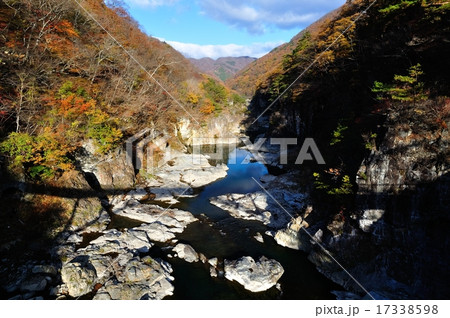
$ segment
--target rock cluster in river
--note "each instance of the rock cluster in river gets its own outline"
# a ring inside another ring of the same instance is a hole
[[[252,220],[261,222],[273,228],[282,228],[286,226],[293,216],[296,216],[305,206],[307,197],[304,193],[299,193],[297,188],[289,176],[282,176],[274,178],[264,177],[266,191],[259,191],[254,193],[244,194],[228,194],[209,199],[212,204],[230,213],[232,217],[248,220]]]
[[[56,248],[55,252],[63,262],[61,273],[62,284],[59,288],[59,294],[74,298],[83,297],[94,297],[94,299],[160,299],[173,294],[174,288],[172,284],[173,278],[171,265],[161,260],[152,258],[146,255],[155,243],[172,241],[177,233],[183,232],[187,225],[198,220],[191,213],[175,209],[164,209],[158,206],[139,203],[149,194],[144,189],[137,189],[125,195],[116,196],[111,199],[113,206],[111,213],[144,223],[140,226],[120,231],[116,229],[104,230],[84,248],[75,247],[82,240],[75,234],[69,236],[65,244]],[[178,243],[179,248],[178,253],[189,261],[193,259],[189,249]]]
[[[192,196],[194,192],[193,189],[202,187],[222,178],[226,177],[228,168],[226,165],[222,164],[216,166],[212,166],[205,155],[175,153],[170,160],[161,167],[159,167],[153,178],[147,181],[147,186],[151,189],[151,193],[155,195],[154,200],[172,204],[177,203],[179,198]]]

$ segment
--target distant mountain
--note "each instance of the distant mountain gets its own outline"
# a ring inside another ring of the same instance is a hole
[[[194,59],[193,58],[189,59],[194,66],[200,71],[218,78],[224,81],[232,77],[240,71],[256,60],[256,58],[248,57],[225,57],[215,60],[210,58]]]

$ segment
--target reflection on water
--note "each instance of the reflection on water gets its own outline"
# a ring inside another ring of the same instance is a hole
[[[264,236],[265,244],[257,242],[253,237],[257,232],[263,233],[268,229],[260,223],[231,218],[228,213],[210,204],[208,200],[212,197],[229,193],[248,193],[259,191],[259,187],[252,178],[258,179],[267,173],[267,169],[262,163],[247,163],[250,153],[241,149],[233,149],[227,158],[229,169],[227,177],[205,187],[196,198],[185,198],[176,207],[189,211],[201,220],[192,224],[177,238],[182,242],[191,244],[197,252],[202,253],[208,258],[217,257],[221,260],[226,259],[236,259],[243,256],[251,256],[258,259],[262,255],[275,259],[281,263],[285,271],[280,281],[283,293],[274,288],[262,293],[251,293],[236,283],[227,281],[223,278],[212,278],[209,274],[209,266],[200,263],[190,264],[178,259],[168,259],[174,268],[175,290],[174,299],[334,299],[330,291],[340,288],[318,273],[314,266],[308,261],[305,253],[281,247],[270,237]],[[161,257],[165,259],[165,253],[161,253]]]

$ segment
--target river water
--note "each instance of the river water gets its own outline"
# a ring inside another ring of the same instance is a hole
[[[240,285],[222,278],[211,278],[209,271],[209,265],[199,262],[192,264],[176,258],[167,258],[167,254],[157,246],[152,250],[152,254],[168,261],[174,269],[175,284],[175,292],[171,299],[336,299],[330,291],[342,289],[319,273],[307,259],[307,255],[303,252],[289,249],[277,245],[274,239],[264,234],[267,229],[262,223],[232,218],[227,212],[210,204],[209,199],[215,196],[230,193],[249,193],[261,190],[252,177],[258,180],[262,176],[267,174],[267,168],[259,162],[249,163],[246,159],[250,153],[241,149],[236,149],[224,160],[228,162],[229,169],[227,177],[201,189],[196,197],[183,199],[176,207],[193,213],[200,221],[192,224],[181,234],[177,237],[180,242],[190,244],[199,253],[203,253],[207,258],[217,257],[221,260],[226,259],[232,260],[245,256],[251,256],[256,259],[263,255],[276,260],[281,263],[285,271],[280,281],[282,293],[274,287],[266,292],[254,293],[247,291]],[[258,232],[264,235],[264,243],[257,242],[253,237]]]

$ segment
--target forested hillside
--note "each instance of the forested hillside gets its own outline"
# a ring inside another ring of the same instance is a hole
[[[71,153],[86,139],[94,140],[100,153],[107,153],[119,145],[127,137],[146,127],[155,127],[172,133],[174,125],[184,117],[199,127],[206,124],[209,116],[230,110],[229,101],[242,101],[219,83],[198,73],[184,57],[168,45],[146,35],[124,9],[113,1],[92,0],[80,1],[81,7],[74,1],[62,0],[29,0],[0,2],[1,53],[0,106],[0,133],[5,140],[0,147],[12,168],[24,169],[33,177],[49,176],[59,169],[66,170],[72,167]]]

